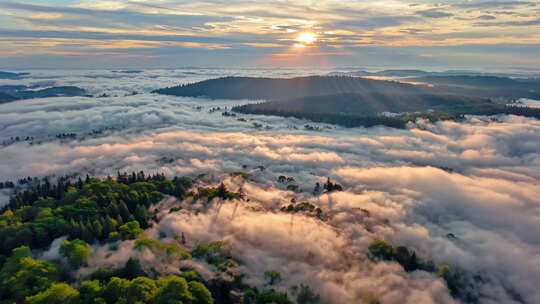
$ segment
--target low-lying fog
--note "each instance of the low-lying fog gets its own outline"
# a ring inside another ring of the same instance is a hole
[[[158,229],[184,232],[189,242],[227,240],[252,283],[262,282],[264,271],[277,270],[283,274],[282,286],[302,282],[320,293],[323,300],[332,303],[352,303],[368,294],[374,294],[384,303],[454,303],[442,279],[433,274],[419,271],[407,273],[396,263],[372,263],[366,257],[367,248],[374,239],[384,239],[395,245],[404,245],[415,249],[421,256],[465,270],[472,275],[481,274],[485,279],[474,287],[485,303],[517,303],[516,292],[526,303],[540,303],[540,181],[540,121],[515,116],[471,117],[464,122],[417,122],[405,130],[387,128],[349,129],[292,119],[246,115],[224,116],[222,111],[241,102],[161,96],[149,93],[152,89],[229,74],[240,75],[290,76],[318,73],[314,71],[261,71],[180,70],[125,73],[107,71],[36,71],[31,78],[1,82],[5,84],[30,84],[37,83],[80,86],[96,97],[52,98],[19,101],[0,105],[0,182],[24,177],[81,173],[102,176],[115,175],[117,170],[129,171],[162,172],[170,176],[209,173],[206,183],[217,184],[223,179],[231,189],[242,187],[250,202],[227,201],[203,210],[197,205],[189,207],[200,211],[166,214]],[[276,212],[292,198],[319,206],[328,217],[325,222],[311,217]],[[346,191],[320,195],[311,194],[315,183],[325,181],[328,176],[342,185]],[[297,194],[276,180],[281,175],[293,177],[300,189]],[[228,176],[234,171],[246,171],[253,175],[248,181]],[[4,205],[9,194],[3,190],[0,197]],[[320,127],[317,131],[308,130],[305,125]],[[132,250],[127,242],[121,249]]]

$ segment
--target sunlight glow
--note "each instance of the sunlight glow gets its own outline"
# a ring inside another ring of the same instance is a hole
[[[317,40],[317,38],[315,34],[314,33],[304,32],[300,34],[299,35],[296,39],[296,41],[304,45],[307,45],[315,43]]]

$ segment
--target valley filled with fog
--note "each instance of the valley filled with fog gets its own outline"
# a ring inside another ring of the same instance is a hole
[[[540,120],[510,115],[468,116],[462,121],[429,121],[420,119],[403,129],[385,127],[349,128],[292,118],[231,113],[231,107],[259,101],[253,100],[226,100],[168,96],[150,93],[156,89],[224,76],[287,77],[328,74],[333,71],[307,70],[256,70],[182,69],[178,70],[107,71],[48,70],[30,71],[26,77],[0,80],[2,85],[20,85],[40,87],[73,86],[85,89],[87,96],[26,99],[0,104],[0,181],[14,181],[28,177],[90,176],[104,178],[123,172],[163,173],[169,178],[185,176],[194,179],[193,189],[223,185],[241,196],[226,200],[216,197],[209,201],[168,196],[154,207],[158,220],[145,231],[148,237],[173,241],[181,235],[187,248],[220,240],[238,263],[231,271],[244,274],[246,284],[265,289],[267,272],[279,272],[281,279],[271,286],[277,290],[290,293],[291,286],[306,285],[318,294],[323,303],[440,303],[474,302],[487,303],[540,303],[540,255]],[[171,259],[147,250],[137,250],[133,240],[123,240],[114,251],[98,241],[92,244],[93,253],[87,265],[78,270],[77,275],[82,277],[103,266],[114,267],[124,263],[131,257],[139,259],[143,267],[156,269],[164,273],[178,273],[181,267],[192,267],[207,280],[218,275],[214,266],[204,261]],[[370,259],[370,247],[376,240],[383,240],[395,247],[406,246],[420,258],[437,266],[448,265],[459,277],[458,291],[448,289],[448,279],[436,271],[406,271],[399,262]],[[283,206],[306,202],[321,211],[292,212]],[[44,259],[58,257],[59,239],[41,253]],[[328,179],[340,185],[343,191],[322,191]],[[1,189],[0,204],[7,205],[13,189]],[[180,208],[178,212],[169,212],[174,207]]]

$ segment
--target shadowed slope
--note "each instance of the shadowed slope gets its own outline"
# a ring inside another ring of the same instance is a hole
[[[193,97],[202,97],[230,99],[262,99],[266,100],[287,99],[309,96],[317,96],[350,93],[384,92],[391,94],[396,94],[413,93],[418,94],[430,91],[429,88],[394,82],[349,77],[331,76],[312,76],[287,79],[258,78],[244,77],[230,77],[207,80],[201,82],[156,90],[155,93],[178,96]]]

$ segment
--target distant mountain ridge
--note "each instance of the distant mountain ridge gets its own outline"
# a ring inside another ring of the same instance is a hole
[[[427,71],[416,69],[387,69],[389,70],[371,71],[364,70],[350,71],[329,72],[328,76],[356,76],[360,77],[364,76],[383,77],[415,77],[438,76],[487,76],[502,77],[506,78],[510,77],[529,78],[540,78],[540,73],[533,73],[527,74],[519,73],[485,72],[481,72],[466,70],[457,70],[435,71]]]
[[[428,72],[420,70],[384,70],[377,72],[358,71],[354,72],[340,72],[330,73],[330,75],[337,76],[364,77],[381,77],[396,81],[430,85],[441,91],[450,94],[473,96],[491,98],[497,98],[516,99],[521,98],[540,99],[540,75],[529,75],[529,77],[524,77],[524,75],[511,75],[500,73],[483,73],[468,71],[458,71]]]
[[[308,96],[320,96],[336,94],[352,93],[383,92],[398,94],[399,93],[417,94],[431,92],[430,88],[395,82],[338,76],[309,76],[286,79],[282,78],[229,77],[206,80],[196,83],[155,90],[154,93],[169,95],[189,97],[206,97],[216,99],[220,98],[225,99],[242,99],[269,100],[298,98]]]
[[[74,86],[58,86],[54,87],[38,88],[21,85],[6,85],[4,86],[0,86],[0,102],[4,103],[24,99],[42,98],[55,97],[62,97],[66,96],[70,97],[77,96],[88,96],[85,90],[81,88]]]
[[[12,72],[0,71],[0,79],[18,79],[24,76],[26,76],[30,74],[28,73],[16,73]]]
[[[17,100],[17,98],[8,94],[0,92],[0,104],[3,103],[5,103]]]

